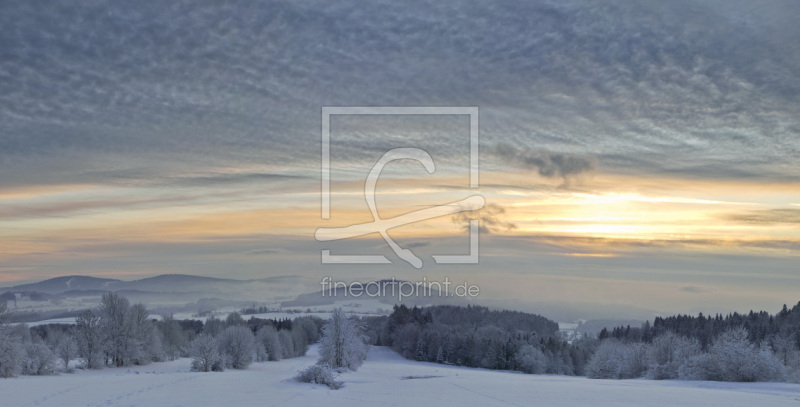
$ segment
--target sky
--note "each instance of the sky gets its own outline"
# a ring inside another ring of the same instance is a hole
[[[615,304],[666,312],[771,309],[800,300],[800,47],[800,3],[793,1],[535,1],[490,2],[448,1],[303,2],[3,1],[0,5],[0,257],[0,286],[75,274],[128,279],[171,273],[246,279],[295,274],[313,283],[326,275],[347,281],[386,278],[466,281],[480,286],[483,300],[517,302],[558,301],[587,304]],[[334,242],[317,242],[315,230],[373,221],[363,195],[365,177],[384,152],[402,146],[428,151],[437,169],[430,175],[418,161],[388,163],[377,185],[376,206],[383,219],[481,194],[487,205],[480,210],[394,228],[388,233],[425,262],[419,271],[397,257],[378,234]],[[462,106],[479,108],[480,187],[469,189],[469,117],[461,115],[331,116],[331,219],[322,219],[320,193],[322,108],[332,106]],[[430,255],[468,252],[468,220],[481,219],[480,264],[437,266]],[[392,265],[321,265],[322,249],[349,254],[384,254]]]

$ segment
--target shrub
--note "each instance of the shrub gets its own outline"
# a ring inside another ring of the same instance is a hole
[[[321,384],[335,390],[343,387],[343,383],[339,381],[335,380],[337,376],[333,369],[324,364],[319,364],[310,366],[296,375],[294,379],[299,382],[317,384]]]

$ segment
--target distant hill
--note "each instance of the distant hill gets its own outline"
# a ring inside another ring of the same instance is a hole
[[[62,294],[70,292],[79,292],[132,291],[162,293],[188,293],[193,292],[211,294],[238,294],[255,289],[273,289],[277,286],[291,285],[300,283],[301,277],[283,276],[262,279],[244,280],[227,279],[179,274],[167,274],[135,280],[128,281],[75,275],[54,278],[35,283],[0,288],[0,293],[9,292],[36,292],[52,294]]]
[[[73,276],[66,276],[53,278],[36,283],[26,284],[10,287],[0,288],[0,293],[5,292],[25,292],[32,291],[53,294],[57,294],[68,291],[81,290],[96,290],[109,291],[111,284],[122,282],[121,280],[91,277],[89,276],[71,275]]]
[[[292,299],[313,285],[303,277],[291,276],[279,276],[260,279],[240,280],[177,274],[168,274],[128,281],[77,275],[58,277],[34,283],[0,288],[0,301],[4,301],[20,320],[35,321],[55,315],[72,312],[97,306],[103,294],[110,291],[116,292],[126,297],[133,303],[142,302],[155,312],[197,312],[210,310],[208,304],[203,301],[211,298],[215,299],[215,303],[233,307],[239,307],[261,302],[272,303]]]
[[[128,290],[158,292],[195,292],[218,293],[227,291],[233,289],[237,289],[241,290],[241,287],[251,284],[253,280],[237,280],[198,276],[177,274],[169,274],[130,281],[124,281],[114,285],[113,290]]]

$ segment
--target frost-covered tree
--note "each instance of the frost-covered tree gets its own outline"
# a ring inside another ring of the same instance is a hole
[[[298,317],[293,322],[293,329],[301,329],[305,332],[307,340],[309,344],[318,342],[320,337],[318,325],[314,321],[314,319],[320,320],[318,318],[304,317]]]
[[[368,348],[366,344],[367,338],[363,332],[363,328],[347,316],[341,308],[336,308],[332,313],[331,317],[323,328],[320,343],[320,359],[318,363],[327,365],[335,369],[342,368],[356,370],[363,362],[367,354]]]
[[[150,318],[150,313],[143,304],[139,303],[132,306],[129,311],[129,322],[131,325],[131,337],[128,343],[128,360],[132,363],[143,365],[147,364],[153,361],[162,361],[166,359],[166,355],[163,346],[163,337],[161,333]]]
[[[293,325],[291,332],[291,337],[293,345],[294,351],[293,357],[297,357],[305,355],[309,345],[309,341],[307,335],[307,331],[301,326],[297,325]]]
[[[640,343],[634,343],[624,344],[614,339],[608,339],[603,341],[589,362],[586,367],[586,375],[591,378],[614,379],[621,379],[641,377],[645,372],[647,367],[646,362],[646,349],[644,345]]]
[[[7,307],[7,303],[4,301],[0,301],[0,325],[4,324],[6,321],[10,316],[10,312]]]
[[[282,358],[286,359],[295,357],[295,353],[293,340],[290,332],[286,330],[280,330],[278,333],[278,337],[281,344],[282,350]]]
[[[622,358],[623,351],[622,349],[623,345],[616,340],[612,339],[605,339],[597,349],[592,357],[589,361],[586,367],[586,373],[587,377],[597,379],[604,379],[617,378],[620,370],[620,362]]]
[[[133,337],[133,325],[131,324],[129,312],[130,306],[129,301],[125,298],[113,292],[108,292],[102,296],[100,307],[98,311],[100,317],[106,353],[111,364],[118,367],[125,365],[128,357],[132,350],[129,343]]]
[[[544,373],[548,361],[546,356],[540,349],[529,344],[525,344],[518,350],[515,356],[515,363],[518,370],[525,373],[538,374]]]
[[[0,302],[0,377],[12,377],[21,373],[24,357],[25,350],[22,345],[20,339],[15,336],[10,328],[4,325],[9,315],[5,302]]]
[[[772,338],[772,344],[775,355],[783,364],[786,368],[787,372],[787,380],[791,382],[800,383],[800,351],[797,346],[798,342],[795,338],[795,335],[787,331],[779,334]]]
[[[193,358],[192,363],[192,369],[196,371],[206,372],[223,370],[224,368],[218,348],[218,344],[215,338],[207,334],[201,333],[192,341],[188,344],[188,353]]]
[[[421,328],[416,324],[406,324],[396,329],[392,342],[392,348],[404,357],[408,359],[415,359],[417,352],[418,339],[421,334]]]
[[[168,358],[163,346],[163,336],[153,323],[149,321],[151,327],[149,337],[145,344],[145,353],[148,357],[150,361],[159,362],[166,361]]]
[[[717,369],[710,356],[708,353],[701,353],[695,356],[691,356],[681,363],[678,369],[678,378],[681,380],[711,380],[711,378],[717,376]]]
[[[223,321],[216,317],[212,315],[207,318],[203,326],[203,333],[216,337],[225,329],[225,325]]]
[[[255,353],[255,340],[251,330],[245,326],[230,326],[221,333],[218,339],[218,345],[220,354],[225,358],[226,367],[237,369],[246,369],[252,363]]]
[[[447,360],[446,359],[442,346],[439,346],[437,349],[436,360],[435,358],[436,363],[442,364],[443,363]]]
[[[55,373],[55,365],[56,357],[49,347],[42,342],[28,344],[26,348],[26,356],[23,365],[22,373],[28,375],[47,375]]]
[[[7,327],[0,325],[0,377],[14,377],[22,372],[23,363],[25,359],[25,350],[20,339]]]
[[[100,317],[90,310],[87,310],[80,313],[76,320],[76,340],[78,347],[78,355],[82,358],[85,367],[94,369],[103,367],[103,353],[104,349],[103,342],[103,335]]]
[[[278,333],[272,325],[263,325],[258,331],[256,335],[257,353],[257,359],[260,361],[280,361],[283,357],[283,350],[281,342],[278,336]]]
[[[648,370],[646,374],[648,378],[658,380],[679,378],[679,371],[682,365],[689,363],[689,359],[702,353],[700,342],[696,339],[691,339],[681,336],[670,331],[668,331],[652,339],[652,343],[648,346],[647,353]]]
[[[58,359],[62,361],[65,371],[70,372],[69,362],[78,356],[78,348],[76,340],[72,335],[66,334],[62,334],[54,344],[54,352]]]
[[[235,312],[232,312],[226,317],[225,324],[226,327],[235,326],[242,326],[246,325],[246,322],[239,313]]]
[[[154,360],[161,360],[165,358],[161,345],[160,336],[156,333],[153,323],[149,318],[149,312],[143,304],[136,304],[131,306],[127,299],[112,291],[103,295],[98,312],[100,323],[104,348],[107,362],[116,367],[134,364],[144,365]]]
[[[181,350],[187,343],[187,339],[179,323],[174,318],[172,314],[162,316],[162,319],[158,325],[160,329],[162,337],[162,347],[168,360],[174,360],[180,357]]]
[[[161,350],[155,347],[153,332],[154,328],[149,318],[149,313],[143,304],[139,303],[131,306],[128,312],[127,323],[130,324],[130,334],[126,342],[125,357],[125,363],[133,363],[141,365],[147,364],[157,358]]]
[[[15,337],[21,342],[23,346],[27,346],[33,340],[30,329],[30,328],[26,323],[14,324],[16,325],[6,326],[10,334]]]
[[[758,347],[749,341],[749,332],[743,327],[737,327],[725,331],[715,340],[709,350],[709,356],[707,362],[711,364],[707,369],[710,374],[707,380],[733,381],[738,382],[771,381],[784,380],[786,375],[785,368],[770,350],[765,347]]]

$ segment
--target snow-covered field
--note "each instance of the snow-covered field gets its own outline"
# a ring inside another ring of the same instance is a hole
[[[344,374],[339,378],[346,383],[345,388],[334,391],[320,385],[302,384],[287,380],[302,368],[315,362],[317,349],[312,347],[308,356],[276,362],[255,363],[243,371],[228,370],[222,373],[201,373],[189,372],[189,359],[140,367],[87,371],[48,377],[23,376],[11,379],[0,379],[0,404],[4,407],[31,406],[276,406],[425,406],[429,405],[460,406],[655,406],[800,406],[800,385],[776,383],[737,383],[654,381],[638,380],[612,381],[556,376],[540,376],[454,367],[405,360],[386,348],[372,348],[366,363],[356,372]]]
[[[326,306],[314,307],[312,312],[301,311],[297,312],[280,311],[255,314],[246,314],[241,316],[246,320],[252,317],[264,319],[292,319],[305,316],[315,316],[324,319],[329,319],[331,311],[338,305],[330,305]],[[370,308],[353,307],[353,303],[344,303],[339,305],[346,313],[362,316],[370,316],[385,315],[392,308],[382,308],[378,307]],[[75,324],[76,317],[68,317],[25,323],[30,327],[48,324]],[[180,320],[199,320],[205,322],[207,317],[199,317],[187,312],[188,313],[177,313],[173,314],[174,318]],[[236,309],[231,309],[219,311],[214,314],[217,318],[225,319],[229,313],[236,312]],[[150,318],[160,319],[161,315],[151,313]],[[385,307],[387,304],[381,304]]]

